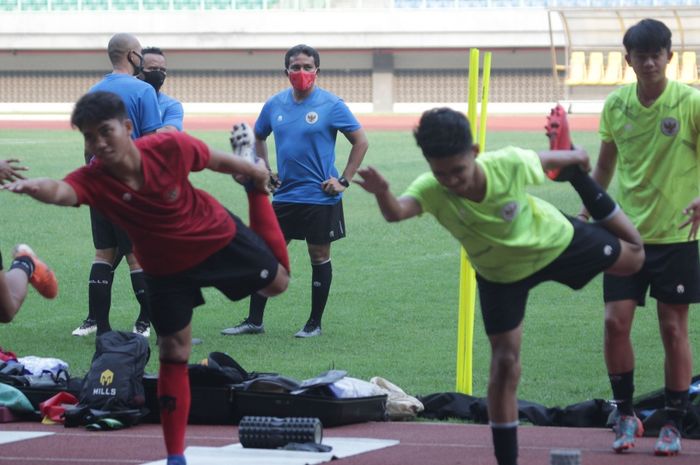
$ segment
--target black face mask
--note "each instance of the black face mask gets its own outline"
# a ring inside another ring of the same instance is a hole
[[[144,62],[143,56],[133,51],[131,52],[130,52],[127,58],[129,62],[134,68],[133,75],[136,76],[143,72],[143,60]],[[131,59],[131,55],[132,53],[139,57],[139,63],[138,65],[134,63]]]
[[[143,71],[142,73],[144,77],[144,81],[148,83],[153,86],[157,93],[164,83],[166,77],[166,73],[159,70],[154,71]]]

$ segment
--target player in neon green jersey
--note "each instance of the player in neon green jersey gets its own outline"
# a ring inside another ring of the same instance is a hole
[[[398,199],[390,192],[388,183],[376,169],[369,167],[357,171],[362,180],[354,181],[375,197],[386,221],[401,221],[428,212],[463,245],[476,271],[483,320],[491,346],[491,363],[487,402],[495,454],[499,465],[515,465],[517,461],[517,436],[518,414],[516,393],[520,375],[520,353],[523,319],[529,291],[544,281],[556,281],[578,290],[602,271],[623,275],[634,273],[641,267],[644,257],[641,238],[631,223],[615,203],[587,174],[589,160],[585,150],[550,150],[539,152],[511,147],[478,155],[478,145],[473,145],[468,121],[462,113],[446,108],[439,108],[424,113],[414,134],[431,170],[414,181]],[[567,176],[599,224],[589,224],[565,215],[550,204],[525,192],[526,186],[545,183],[545,171],[577,164],[584,169],[569,169]]]
[[[696,236],[700,218],[700,179],[697,144],[700,133],[700,92],[684,84],[666,79],[665,70],[671,58],[671,32],[665,24],[653,19],[644,19],[628,29],[623,38],[627,61],[636,73],[637,82],[617,89],[606,100],[600,123],[601,144],[599,158],[592,177],[606,188],[616,172],[620,205],[640,232],[645,245],[645,265],[639,273],[628,277],[604,276],[605,323],[605,359],[618,414],[613,450],[621,452],[634,446],[634,438],[643,434],[642,424],[634,414],[632,402],[634,391],[634,356],[630,334],[636,306],[644,306],[647,289],[657,302],[657,313],[665,354],[665,399],[666,425],[662,428],[654,449],[656,455],[674,455],[680,452],[681,427],[688,403],[688,390],[692,375],[692,357],[688,335],[688,312],[690,303],[700,302],[700,266]]]

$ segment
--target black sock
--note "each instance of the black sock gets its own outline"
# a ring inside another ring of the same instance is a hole
[[[312,287],[311,312],[309,320],[314,322],[320,326],[321,321],[325,308],[329,294],[332,280],[332,267],[330,259],[322,264],[312,264]]]
[[[140,305],[140,311],[136,321],[141,321],[146,323],[150,323],[150,302],[148,298],[146,283],[143,271],[141,270],[131,271],[130,275],[132,286],[136,298]]]
[[[492,436],[494,451],[498,465],[516,465],[518,453],[517,428],[517,422],[512,425],[491,425]]]
[[[665,388],[665,410],[667,417],[667,422],[671,424],[680,431],[682,431],[683,420],[687,411],[689,400],[689,394],[688,390],[680,391],[675,391]]]
[[[594,220],[599,221],[603,221],[609,219],[617,209],[617,205],[604,189],[586,173],[578,168],[570,180],[571,184],[578,193],[584,205]]]
[[[96,262],[92,264],[88,285],[89,309],[88,317],[97,321],[97,333],[98,335],[111,330],[109,322],[109,314],[111,303],[111,290],[113,279],[113,269],[111,265],[103,262]]]
[[[628,372],[619,374],[608,374],[613,393],[614,401],[620,414],[627,416],[634,414],[633,404],[634,386],[634,370]]]
[[[258,326],[263,323],[263,319],[267,298],[257,293],[251,295],[248,320],[251,323]]]
[[[35,266],[33,260],[28,256],[21,256],[14,259],[13,260],[10,267],[10,270],[15,269],[19,269],[23,271],[27,274],[27,278],[30,279],[34,271]]]

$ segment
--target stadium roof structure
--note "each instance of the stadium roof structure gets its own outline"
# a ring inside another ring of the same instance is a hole
[[[552,56],[552,69],[554,78],[558,81],[561,71],[572,71],[570,60],[579,52],[623,52],[622,39],[625,32],[632,25],[645,18],[653,18],[664,22],[672,31],[673,50],[679,54],[688,51],[700,51],[700,8],[696,6],[667,6],[661,7],[579,8],[548,8],[550,39],[550,45]],[[562,34],[564,39],[565,53],[565,64],[558,63],[556,54]]]
[[[621,49],[624,32],[632,25],[645,18],[653,18],[664,22],[673,32],[674,50],[682,52],[688,49],[700,48],[700,7],[666,6],[668,7],[646,8],[631,7],[619,8],[603,8],[599,9],[587,8],[549,9],[550,32],[554,32],[552,18],[556,14],[560,19],[567,48],[571,50],[602,50]]]

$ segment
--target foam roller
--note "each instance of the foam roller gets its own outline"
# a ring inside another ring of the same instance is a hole
[[[239,441],[244,448],[256,448],[271,449],[283,447],[290,443],[315,443],[320,444],[322,440],[322,423],[318,418],[308,417],[293,417],[285,418],[262,416],[244,416],[239,423]]]

